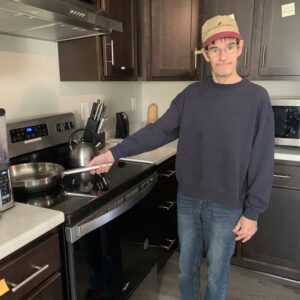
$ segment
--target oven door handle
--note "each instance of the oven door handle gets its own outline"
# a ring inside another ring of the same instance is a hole
[[[151,176],[144,180],[142,182],[126,192],[115,199],[113,199],[108,203],[107,207],[99,209],[100,210],[94,212],[90,215],[77,224],[71,227],[65,227],[65,231],[66,239],[68,243],[73,243],[90,232],[100,227],[121,215],[137,204],[139,202],[148,194],[157,183],[158,177],[157,173],[151,174]]]

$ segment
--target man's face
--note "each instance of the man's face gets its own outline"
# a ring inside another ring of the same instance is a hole
[[[237,45],[237,40],[234,38],[224,38],[215,41],[209,45],[207,50],[203,49],[201,51],[205,58],[207,62],[210,62],[212,71],[213,79],[217,82],[229,82],[232,78],[233,82],[237,75],[238,76],[236,71],[237,65],[237,58],[241,55],[243,44],[243,40],[239,40],[239,45]]]

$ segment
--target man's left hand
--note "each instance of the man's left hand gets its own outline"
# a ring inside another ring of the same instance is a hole
[[[241,216],[236,225],[233,229],[232,231],[237,235],[235,239],[235,241],[239,241],[240,240],[244,243],[252,238],[252,236],[256,233],[257,229],[257,221],[252,220],[247,218],[243,216]]]

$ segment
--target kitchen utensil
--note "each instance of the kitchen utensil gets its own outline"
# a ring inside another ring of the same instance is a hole
[[[104,130],[108,124],[109,122],[109,117],[104,117],[100,119],[100,121],[97,131],[98,134]]]
[[[92,110],[90,116],[87,121],[86,128],[89,132],[85,132],[84,133],[83,138],[84,142],[87,142],[95,144],[99,143],[97,132],[98,133],[97,128],[98,130],[99,126],[100,120],[103,115],[104,111],[104,104],[101,100],[97,100],[97,104],[96,102],[93,103]],[[93,134],[89,134],[90,131]]]
[[[103,165],[106,166],[111,166],[112,163],[105,164],[88,167],[77,168],[68,170],[65,170],[64,167],[58,164],[47,162],[35,162],[31,163],[27,163],[10,166],[10,170],[13,189],[17,192],[24,193],[30,193],[41,192],[49,190],[59,185],[63,177],[68,175],[77,174],[94,170],[98,168]]]
[[[83,166],[84,166],[95,156],[100,153],[94,144],[96,142],[94,138],[94,143],[89,143],[84,141],[84,138],[81,138],[79,142],[75,142],[73,138],[75,134],[81,131],[88,132],[94,137],[95,136],[86,129],[78,129],[73,132],[70,136],[69,141],[70,155],[69,153],[70,166],[74,167]]]

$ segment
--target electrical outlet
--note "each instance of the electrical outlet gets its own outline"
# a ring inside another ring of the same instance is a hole
[[[132,112],[136,111],[136,97],[131,97],[131,110]]]

